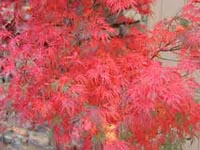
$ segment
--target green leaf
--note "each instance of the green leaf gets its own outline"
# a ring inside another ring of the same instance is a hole
[[[59,86],[59,82],[60,81],[56,80],[52,83],[51,82],[51,87],[56,91],[57,91]]]
[[[129,131],[128,130],[126,126],[125,125],[121,125],[119,131],[119,138],[122,140],[126,141],[131,137],[133,136],[133,133]]]
[[[184,27],[188,27],[190,24],[189,20],[183,19],[185,18],[180,18],[179,21],[180,21],[180,25],[182,25]]]
[[[102,143],[103,144],[105,140],[105,134],[102,132],[100,132],[92,138],[92,143],[95,144]]]

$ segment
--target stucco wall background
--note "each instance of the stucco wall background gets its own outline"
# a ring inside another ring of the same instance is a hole
[[[186,3],[188,1],[186,0],[156,0],[154,4],[153,6],[152,4],[153,13],[152,17],[149,17],[148,19],[148,23],[147,23],[150,28],[156,23],[160,20],[163,19],[167,17],[171,17],[176,15]]]

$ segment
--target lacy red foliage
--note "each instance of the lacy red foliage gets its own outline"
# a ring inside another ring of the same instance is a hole
[[[0,75],[7,78],[11,78],[8,89],[1,85],[1,109],[6,109],[8,101],[13,106],[23,119],[39,123],[47,122],[54,132],[55,140],[65,145],[67,149],[81,149],[88,150],[93,149],[116,150],[134,150],[143,148],[149,150],[162,148],[170,138],[171,142],[189,135],[193,137],[200,127],[200,105],[197,101],[199,97],[194,96],[199,92],[200,86],[192,74],[200,69],[199,19],[197,15],[199,11],[199,0],[191,0],[184,8],[181,14],[172,18],[164,20],[157,24],[151,32],[143,25],[135,24],[135,20],[125,19],[118,24],[123,15],[123,11],[132,8],[139,14],[146,15],[151,15],[150,6],[154,0],[75,0],[32,0],[28,1],[20,0],[7,0],[0,3]],[[176,53],[177,58],[175,66],[163,66],[161,53],[166,52]],[[127,34],[122,33],[121,27],[126,29]]]

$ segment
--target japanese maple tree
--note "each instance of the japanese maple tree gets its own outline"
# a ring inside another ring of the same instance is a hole
[[[1,111],[13,107],[23,120],[39,123],[48,122],[49,127],[53,130],[55,142],[61,144],[64,149],[97,150],[140,150],[165,149],[167,144],[180,140],[188,136],[195,136],[200,128],[200,106],[198,102],[200,85],[194,77],[194,73],[200,70],[200,11],[200,0],[189,0],[189,2],[177,16],[163,20],[150,30],[143,24],[131,17],[127,17],[124,12],[133,9],[137,15],[152,16],[151,7],[153,0],[1,0],[0,5],[0,75],[10,79],[8,87],[1,85],[0,92]],[[176,65],[169,66],[163,65],[162,59],[171,61],[161,55],[166,52],[170,52],[176,55]]]

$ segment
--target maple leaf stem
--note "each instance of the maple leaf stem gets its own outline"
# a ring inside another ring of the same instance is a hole
[[[158,56],[155,56],[158,58],[163,60],[176,62],[180,62],[180,60],[171,59]]]

